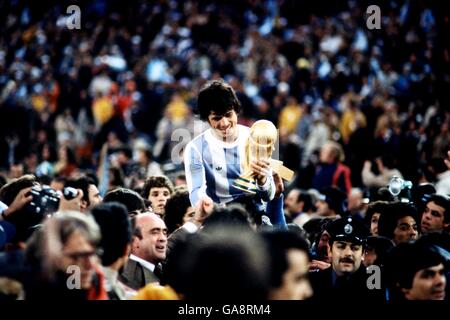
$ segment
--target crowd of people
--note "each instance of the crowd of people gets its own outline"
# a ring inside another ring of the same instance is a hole
[[[37,5],[19,1],[1,4],[0,71],[0,299],[79,299],[86,300],[165,299],[207,300],[242,299],[320,300],[333,298],[384,301],[448,299],[450,247],[450,153],[449,70],[448,22],[436,3],[381,1],[381,29],[371,30],[366,27],[366,1],[303,8],[303,1],[196,1],[190,0],[123,4],[113,1],[80,1],[81,29],[67,29],[66,4]],[[256,141],[252,124],[262,118],[276,125],[279,135],[273,152],[294,174],[290,182],[283,179],[268,159],[250,158],[251,180],[244,180],[248,190],[235,188],[235,180],[242,177],[242,165],[248,141]],[[370,283],[370,270],[376,271]]]

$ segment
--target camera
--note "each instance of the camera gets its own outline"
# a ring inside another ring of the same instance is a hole
[[[32,196],[32,200],[27,206],[28,211],[32,212],[38,215],[43,216],[47,214],[51,214],[57,211],[59,207],[60,198],[60,194],[55,190],[47,186],[36,185],[32,187],[30,193]]]
[[[27,211],[43,216],[47,214],[52,214],[58,210],[61,196],[61,192],[55,190],[48,186],[43,186],[37,185],[32,187],[30,193],[33,197],[31,202],[27,206]],[[70,187],[65,187],[62,192],[62,196],[67,200],[71,200],[77,197],[78,193],[77,189]]]
[[[405,197],[408,202],[411,200],[410,190],[411,191],[413,185],[411,181],[408,181],[401,178],[397,176],[393,176],[390,181],[388,185],[388,189],[392,196],[397,197],[404,191],[403,193],[406,193],[404,198],[403,196],[402,199],[403,202],[403,197],[404,199]]]
[[[78,190],[72,187],[65,187],[62,193],[65,199],[67,200],[71,200],[77,197],[78,193]]]

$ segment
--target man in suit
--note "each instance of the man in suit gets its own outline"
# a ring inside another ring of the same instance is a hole
[[[362,263],[363,249],[364,242],[369,234],[369,231],[363,223],[351,217],[344,217],[331,222],[327,229],[330,235],[330,243],[332,259],[330,268],[310,273],[310,279],[314,294],[313,299],[326,301],[337,300],[347,300],[368,301],[372,299],[382,300],[384,296],[384,291],[377,289],[369,289],[367,281],[370,274],[366,274],[366,269]]]
[[[120,280],[125,284],[130,287],[137,290],[152,282],[160,282],[160,262],[166,259],[167,241],[167,228],[163,220],[157,215],[153,213],[144,213],[135,216],[135,226],[133,234],[131,254],[120,276]]]

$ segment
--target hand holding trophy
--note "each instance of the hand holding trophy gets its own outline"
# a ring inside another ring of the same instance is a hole
[[[284,179],[290,181],[292,179],[294,172],[284,166],[282,161],[276,160],[271,158],[274,150],[278,134],[276,128],[273,123],[267,120],[258,120],[250,127],[250,134],[246,142],[243,159],[241,160],[243,172],[233,183],[233,186],[246,192],[254,194],[257,191],[255,179],[259,184],[263,184],[268,174],[270,174],[270,169],[278,174]]]

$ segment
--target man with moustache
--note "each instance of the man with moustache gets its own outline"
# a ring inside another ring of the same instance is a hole
[[[384,291],[380,289],[369,289],[367,281],[370,274],[367,274],[366,269],[362,263],[363,249],[364,243],[369,234],[368,228],[361,222],[351,217],[344,217],[331,222],[327,229],[330,235],[329,241],[331,249],[331,267],[310,274],[310,279],[314,294],[313,300],[331,301],[331,299],[335,300],[358,301],[382,301],[384,297]]]

